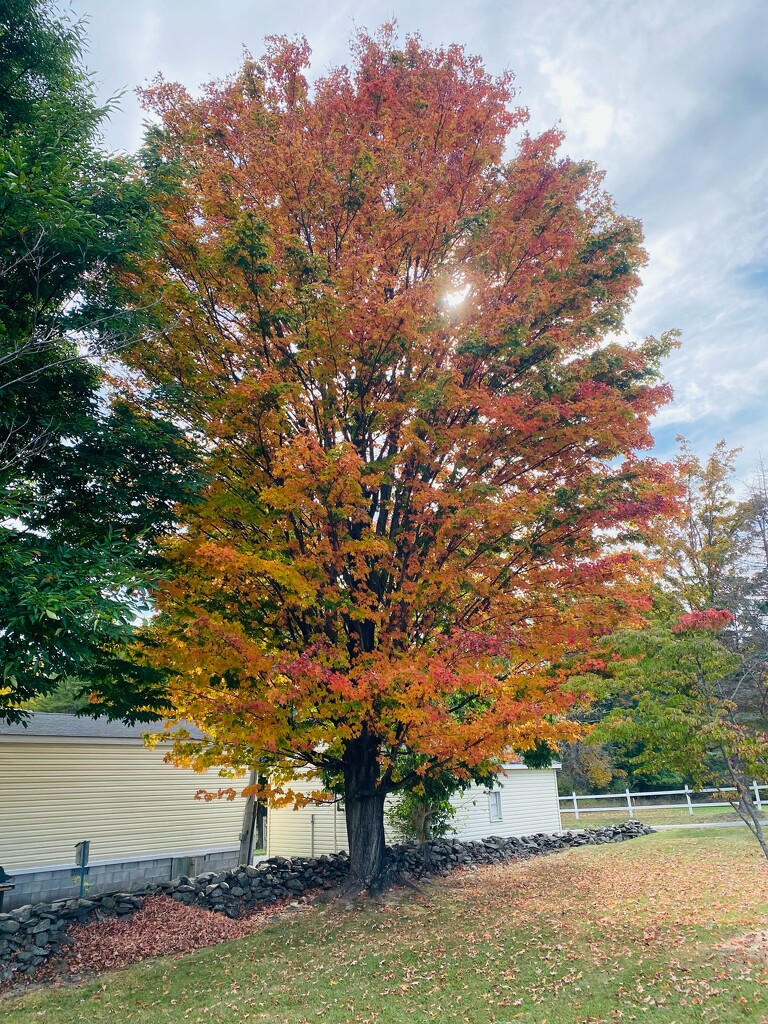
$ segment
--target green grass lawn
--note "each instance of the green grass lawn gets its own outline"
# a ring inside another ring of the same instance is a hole
[[[596,1024],[635,1021],[687,1024],[768,1021],[768,959],[728,945],[731,939],[768,928],[768,864],[744,829],[666,832],[618,845],[582,848],[532,861],[453,875],[430,886],[416,900],[401,895],[384,906],[368,905],[352,911],[321,907],[272,924],[253,936],[180,957],[148,962],[80,984],[34,991],[0,1002],[0,1014],[17,1024],[72,1024],[79,1021],[202,1024],[267,1021],[271,1024],[374,1024],[434,1021],[479,1024]]]

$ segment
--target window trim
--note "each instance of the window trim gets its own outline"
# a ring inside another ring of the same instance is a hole
[[[501,822],[503,819],[503,809],[501,795],[501,789],[490,790],[488,794],[489,822]]]

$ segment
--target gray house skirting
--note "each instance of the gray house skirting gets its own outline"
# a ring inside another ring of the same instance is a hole
[[[129,890],[132,885],[141,885],[151,882],[164,882],[182,875],[195,875],[210,871],[218,872],[236,867],[238,863],[238,848],[194,853],[147,855],[143,858],[131,858],[118,862],[92,863],[86,876],[85,896]],[[3,911],[24,905],[76,897],[79,893],[80,879],[76,866],[57,866],[10,870],[16,888],[4,894]]]

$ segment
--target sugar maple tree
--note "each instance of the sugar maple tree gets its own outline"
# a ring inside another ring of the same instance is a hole
[[[167,672],[178,715],[202,727],[204,741],[178,740],[174,757],[200,767],[251,765],[270,778],[263,795],[290,794],[290,780],[301,769],[336,778],[344,790],[353,888],[384,886],[384,796],[447,768],[461,776],[485,769],[506,752],[573,736],[564,681],[598,636],[636,619],[646,603],[648,569],[636,544],[673,502],[666,467],[634,454],[651,445],[647,417],[669,396],[656,368],[671,339],[630,346],[615,340],[644,259],[638,223],[617,215],[594,167],[559,156],[560,134],[523,135],[511,160],[504,153],[527,114],[513,107],[510,76],[492,77],[459,47],[430,50],[411,37],[400,48],[391,28],[353,43],[352,63],[309,85],[307,43],[274,38],[265,57],[194,98],[180,86],[157,81],[144,97],[160,123],[150,136],[149,160],[178,169],[179,187],[162,209],[169,223],[164,254],[133,281],[144,309],[163,310],[164,325],[132,359],[133,379],[202,442],[210,484],[168,553],[171,569],[144,657]],[[419,774],[402,769],[418,754]]]

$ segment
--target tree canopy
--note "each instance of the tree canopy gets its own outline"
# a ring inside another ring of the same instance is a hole
[[[182,87],[157,80],[144,97],[159,123],[149,137],[149,163],[179,168],[180,184],[159,206],[168,226],[162,251],[135,275],[136,301],[155,316],[148,342],[127,354],[134,382],[202,444],[209,485],[167,553],[172,578],[159,589],[160,616],[142,656],[167,675],[177,713],[203,728],[204,741],[178,740],[176,757],[198,765],[256,765],[276,792],[301,768],[336,773],[342,778],[354,877],[374,887],[383,867],[382,809],[385,793],[415,782],[401,761],[419,755],[419,777],[449,769],[460,777],[494,763],[509,749],[525,750],[575,733],[563,716],[573,698],[563,684],[605,632],[640,619],[652,573],[638,545],[675,501],[667,467],[637,453],[651,446],[648,418],[670,396],[657,368],[673,337],[628,345],[619,335],[645,259],[638,222],[617,214],[594,166],[562,156],[560,133],[522,134],[526,112],[513,106],[511,76],[493,77],[459,46],[435,50],[386,30],[354,41],[350,68],[337,68],[309,87],[307,43],[274,38],[265,56],[194,98]]]

